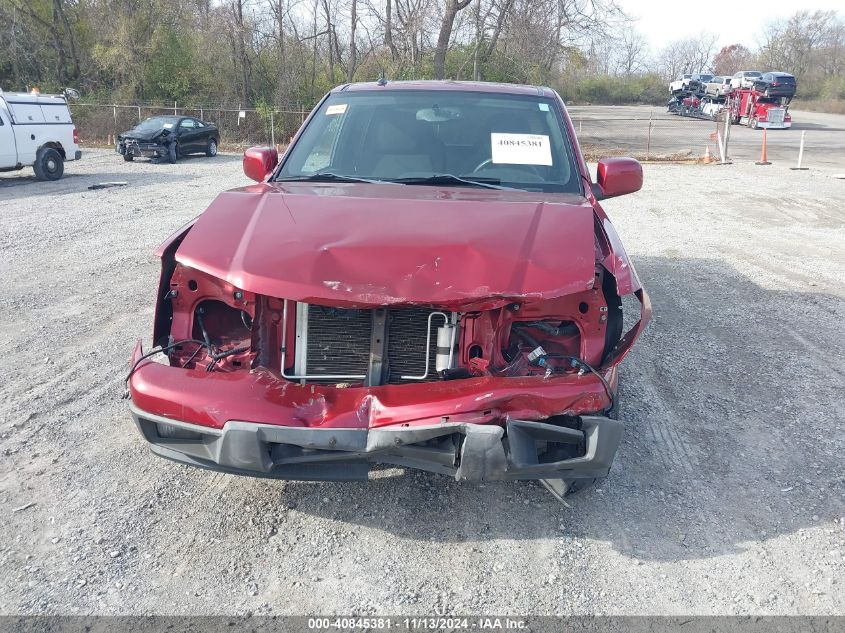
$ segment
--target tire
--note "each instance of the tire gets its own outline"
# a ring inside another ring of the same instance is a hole
[[[753,117],[749,122],[749,127],[752,129],[758,129],[758,121],[756,117]]]
[[[37,179],[41,181],[55,181],[62,177],[64,169],[64,160],[59,152],[55,149],[47,147],[38,150],[33,168]]]
[[[169,143],[168,150],[167,159],[171,164],[175,164],[177,160],[178,152],[178,147],[176,142]]]
[[[218,148],[218,144],[216,139],[210,138],[207,145],[206,152],[205,152],[207,157],[213,157],[217,155]]]
[[[134,160],[134,155],[128,152],[127,152],[123,154],[122,154],[124,161],[130,162]]]

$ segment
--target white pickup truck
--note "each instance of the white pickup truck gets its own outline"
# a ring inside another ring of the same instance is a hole
[[[0,171],[10,171],[19,170],[26,166],[32,166],[38,180],[58,180],[64,174],[64,162],[81,158],[77,131],[73,124],[66,97],[59,95],[42,95],[38,93],[12,93],[0,91]]]

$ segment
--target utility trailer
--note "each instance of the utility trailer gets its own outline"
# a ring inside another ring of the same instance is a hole
[[[731,123],[745,125],[753,129],[787,129],[791,127],[792,120],[788,110],[789,97],[767,97],[764,93],[751,88],[737,88],[726,94],[730,104]]]

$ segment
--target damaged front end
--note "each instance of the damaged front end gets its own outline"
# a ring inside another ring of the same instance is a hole
[[[126,133],[117,137],[116,152],[128,159],[144,157],[153,158],[160,158],[169,157],[172,152],[171,148],[176,142],[176,135],[172,129],[163,129],[153,134],[138,134]]]
[[[186,228],[161,247],[162,273],[153,342],[165,351],[166,363],[152,362],[136,345],[129,382],[133,418],[155,453],[177,461],[230,473],[285,479],[326,480],[365,479],[372,464],[389,464],[430,471],[472,481],[538,479],[550,482],[554,493],[562,494],[570,482],[607,475],[621,437],[622,424],[613,418],[618,366],[649,318],[650,306],[623,251],[614,250],[615,233],[606,231],[590,205],[567,206],[571,240],[558,240],[554,246],[569,256],[498,261],[482,250],[516,252],[511,245],[464,239],[423,255],[425,236],[415,235],[416,247],[393,257],[383,276],[399,280],[392,286],[378,282],[380,262],[346,234],[333,241],[329,222],[314,221],[320,244],[308,242],[307,214],[299,215],[293,195],[283,206],[298,230],[299,259],[282,261],[269,248],[280,216],[262,232],[262,220],[278,191],[259,190],[265,199],[240,219],[250,240],[225,240],[210,223]],[[641,318],[624,337],[621,295],[634,294],[642,304]],[[481,285],[475,274],[495,279],[498,267],[503,279],[519,280],[496,290]],[[537,205],[534,223],[541,226],[554,209]],[[215,268],[206,256],[213,245],[216,261],[228,262],[226,272]],[[330,279],[322,268],[329,252],[336,272]],[[393,222],[393,242],[408,244]],[[556,283],[549,291],[539,289],[548,277]],[[238,234],[238,227],[229,222],[224,231]],[[584,247],[583,231],[593,234]]]

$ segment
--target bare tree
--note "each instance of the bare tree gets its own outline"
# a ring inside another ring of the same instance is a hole
[[[351,0],[350,16],[350,36],[349,40],[350,44],[349,58],[347,70],[347,81],[352,83],[357,61],[356,33],[358,17],[357,14],[357,0]]]
[[[713,33],[700,33],[696,39],[689,38],[673,41],[659,51],[657,61],[657,67],[665,79],[673,79],[682,73],[691,73],[709,70],[714,51],[717,38]]]
[[[754,56],[750,50],[741,44],[733,44],[724,47],[714,56],[712,64],[712,69],[715,74],[725,76],[732,75],[738,71],[751,68],[754,64]]]
[[[472,0],[446,0],[446,6],[442,18],[438,37],[434,55],[434,73],[435,79],[441,79],[445,78],[445,61],[451,37],[455,19],[458,13],[471,4]]]

